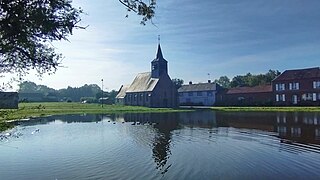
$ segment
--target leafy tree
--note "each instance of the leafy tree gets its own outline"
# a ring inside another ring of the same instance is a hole
[[[232,80],[230,84],[231,87],[240,87],[248,85],[246,83],[245,77],[243,76],[237,75],[239,76],[235,76]]]
[[[175,79],[172,79],[173,84],[175,85],[176,89],[178,89],[183,85],[184,81],[183,80],[178,78],[173,78]]]
[[[148,20],[152,20],[153,16],[154,18],[156,4],[156,0],[119,0],[120,4],[121,3],[127,8],[128,12],[132,11],[138,15],[140,15],[143,17],[140,24],[145,25]],[[125,16],[128,17],[128,14]]]
[[[217,78],[214,82],[220,85],[225,88],[229,88],[230,86],[230,79],[226,76],[221,76],[217,81]]]
[[[17,74],[20,79],[32,69],[36,70],[40,76],[45,73],[53,73],[59,66],[62,59],[62,55],[56,52],[51,42],[61,40],[68,40],[68,36],[72,34],[74,30],[79,28],[84,29],[85,27],[78,26],[83,12],[82,8],[76,8],[72,6],[72,0],[0,0],[0,74],[11,73]],[[143,17],[141,23],[144,24],[154,16],[155,11],[156,0],[119,0],[127,9],[128,11],[132,11]],[[0,87],[2,89],[10,84],[3,83]]]
[[[250,73],[245,74],[247,75],[241,75],[235,76],[232,80],[230,84],[230,87],[237,87],[248,86],[252,87],[255,86],[271,84],[271,81],[275,78],[281,74],[278,70],[269,70],[268,72],[264,74],[253,75]]]
[[[67,40],[67,37],[72,34],[74,28],[82,28],[76,25],[81,21],[80,15],[83,10],[72,7],[70,0],[0,0],[0,7],[0,73],[17,73],[21,76],[25,75],[30,69],[35,69],[40,74],[51,72],[55,70],[59,66],[62,56],[62,55],[55,52],[53,47],[50,43],[57,40]]]

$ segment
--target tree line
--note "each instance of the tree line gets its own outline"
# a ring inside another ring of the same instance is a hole
[[[96,84],[86,84],[80,87],[69,87],[57,90],[44,85],[37,85],[36,83],[29,81],[25,81],[20,83],[18,93],[19,91],[20,100],[28,102],[29,101],[51,101],[55,102],[59,101],[76,102],[80,102],[95,103],[99,102],[99,99],[103,97],[106,103],[114,103],[116,95],[117,95],[117,91],[113,90],[109,92],[105,91],[103,93],[100,87]]]
[[[271,84],[272,80],[281,74],[281,72],[277,70],[269,70],[267,73],[263,74],[259,74],[255,75],[250,73],[248,73],[244,75],[238,75],[233,77],[231,81],[227,76],[222,76],[218,79],[215,79],[214,82],[219,84],[220,85],[225,88],[243,87],[247,86],[248,87],[252,87],[262,85],[267,85]]]
[[[213,81],[218,84],[224,88],[244,87],[252,87],[262,85],[270,85],[273,79],[274,79],[281,74],[281,72],[277,70],[272,70],[270,69],[267,73],[254,75],[255,74],[248,73],[244,75],[240,75],[234,76],[231,80],[226,76],[222,76],[217,79]],[[185,82],[181,79],[177,78],[173,78],[172,81],[175,86],[177,89],[181,87],[184,83]]]

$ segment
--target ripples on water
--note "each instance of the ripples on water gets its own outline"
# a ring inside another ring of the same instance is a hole
[[[54,116],[47,118],[40,118],[25,122],[19,122],[19,126],[9,132],[2,133],[0,137],[0,179],[320,179],[320,143],[319,139],[320,117],[318,113],[217,113],[210,111],[201,111],[189,113],[153,114],[99,115],[79,115]]]

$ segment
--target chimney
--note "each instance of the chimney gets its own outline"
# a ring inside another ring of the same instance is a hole
[[[192,81],[189,81],[189,85],[193,84],[192,83]]]
[[[211,83],[211,80],[208,80],[208,83]]]

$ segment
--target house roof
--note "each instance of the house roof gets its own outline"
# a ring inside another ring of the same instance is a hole
[[[136,76],[134,80],[130,86],[127,90],[127,94],[129,92],[144,92],[153,91],[153,90],[157,84],[159,80],[158,78],[151,78],[151,72],[147,72],[143,73],[140,73]]]
[[[178,90],[178,92],[183,92],[200,91],[213,91],[217,90],[217,86],[216,83],[197,83],[199,84],[194,84],[182,85]]]
[[[248,87],[241,87],[231,88],[227,90],[226,94],[238,94],[255,93],[272,92],[272,86],[270,85],[260,85],[262,86]]]
[[[273,80],[274,81],[292,80],[308,79],[311,78],[320,78],[320,68],[318,67],[314,67],[316,68],[299,69],[293,70],[287,70],[283,72],[283,73]]]
[[[124,98],[126,94],[127,89],[131,86],[129,85],[122,85],[116,97],[117,98]]]

